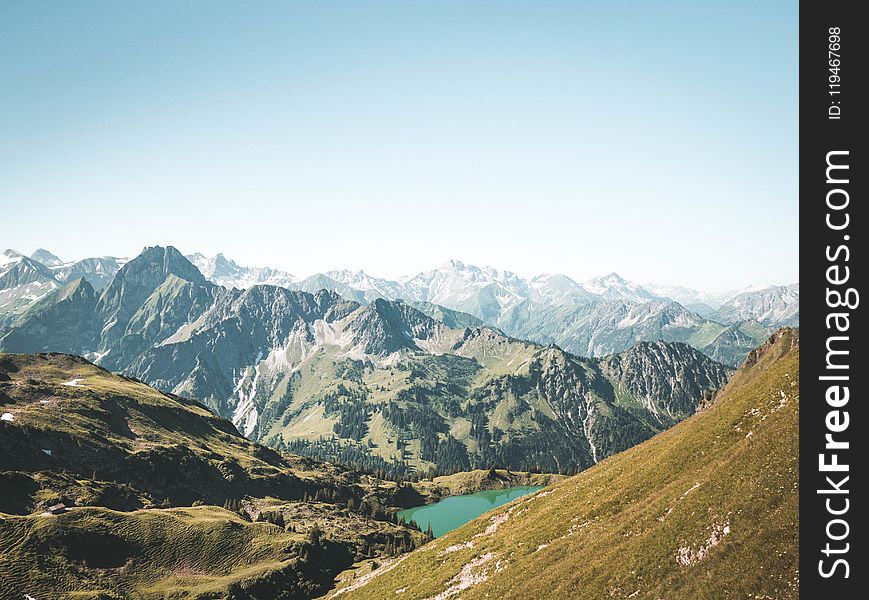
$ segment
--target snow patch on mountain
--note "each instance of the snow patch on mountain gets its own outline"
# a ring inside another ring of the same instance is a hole
[[[255,401],[260,372],[260,362],[263,354],[260,352],[254,362],[253,377],[249,385],[245,385],[249,378],[251,369],[247,367],[236,385],[233,395],[239,397],[231,419],[232,423],[246,436],[250,435],[257,426],[259,413]]]
[[[256,285],[272,285],[291,289],[298,280],[294,275],[268,267],[250,267],[242,266],[220,253],[208,258],[199,252],[186,256],[208,280],[227,288],[247,289]]]
[[[15,263],[16,264],[20,262],[23,257],[21,254],[11,249],[6,249],[0,256],[0,269],[7,270],[11,264]]]
[[[713,310],[719,308],[723,301],[720,297],[713,294],[683,286],[651,283],[647,283],[642,286],[658,297],[667,298],[675,301],[686,307],[691,307],[699,305],[704,305]]]
[[[717,313],[720,321],[726,324],[731,324],[750,320],[754,320],[764,325],[775,327],[786,325],[798,325],[799,319],[799,291],[792,286],[775,286],[772,287],[744,292],[732,298],[722,305]]]
[[[51,252],[43,248],[39,248],[33,253],[32,253],[30,258],[39,262],[48,267],[56,267],[64,264],[60,258]]]
[[[604,298],[622,300],[632,302],[647,302],[651,301],[662,300],[662,298],[650,292],[638,284],[628,281],[624,279],[616,273],[611,273],[605,276],[594,278],[585,282],[582,286],[588,291]]]

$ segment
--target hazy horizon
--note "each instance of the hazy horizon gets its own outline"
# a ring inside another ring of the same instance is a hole
[[[476,266],[490,265],[520,274],[563,273],[578,281],[613,272],[638,283],[655,282],[716,291],[798,280],[797,127],[797,5],[793,2],[701,4],[673,0],[652,5],[637,1],[592,4],[565,2],[319,3],[297,2],[5,3],[0,6],[0,115],[0,198],[4,223],[0,244],[28,254],[41,245],[66,260],[113,253],[134,256],[145,246],[172,244],[187,254],[221,252],[245,266],[269,266],[300,276],[344,268],[392,279],[442,264],[451,257]]]
[[[519,272],[503,265],[476,264],[453,256],[431,265],[422,265],[415,271],[401,274],[396,276],[375,272],[365,268],[359,269],[350,269],[341,266],[312,272],[297,272],[291,269],[283,269],[267,263],[245,264],[224,253],[220,253],[228,260],[236,262],[240,267],[253,268],[271,268],[286,272],[300,280],[319,274],[345,270],[355,272],[362,271],[368,276],[395,281],[405,280],[421,273],[447,266],[451,262],[458,262],[468,267],[474,267],[482,269],[493,269],[503,272],[508,272],[526,279],[547,275],[565,275],[578,283],[586,282],[591,279],[615,274],[632,283],[643,285],[664,285],[687,288],[712,294],[724,294],[740,289],[764,286],[786,286],[798,283],[798,279],[787,281],[750,282],[743,285],[729,288],[698,288],[676,281],[656,281],[628,276],[623,273],[610,270],[599,272],[587,277],[580,278],[568,273],[540,270],[532,272]],[[127,254],[113,253],[90,256],[67,257],[59,255],[46,246],[38,246],[27,252],[16,248],[5,248],[1,251],[10,250],[18,252],[29,257],[39,250],[45,250],[52,253],[65,263],[69,263],[87,258],[108,257],[127,260],[134,258],[144,250],[147,246],[136,252]],[[212,260],[216,255],[207,255],[196,250],[189,251],[175,244],[163,244],[162,246],[173,246],[187,257],[198,253]]]

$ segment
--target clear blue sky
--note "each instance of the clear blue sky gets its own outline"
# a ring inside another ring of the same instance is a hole
[[[580,279],[614,270],[633,280],[677,283],[715,290],[766,282],[785,283],[797,280],[797,2],[728,1],[420,2],[0,1],[0,245],[29,252],[42,245],[66,259],[103,254],[132,255],[146,245],[173,244],[185,252],[224,253],[244,264],[277,266],[300,276],[332,268],[361,268],[380,276],[395,276],[433,267],[451,258],[525,273],[562,272]]]

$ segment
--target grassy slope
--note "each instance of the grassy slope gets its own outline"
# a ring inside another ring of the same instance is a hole
[[[771,343],[751,355],[712,407],[636,447],[608,459],[589,470],[487,514],[421,548],[371,580],[346,594],[348,598],[540,598],[737,598],[798,598],[798,462],[799,364],[798,331],[782,330]]]
[[[127,513],[100,508],[80,508],[56,517],[46,516],[6,517],[0,530],[0,544],[5,549],[0,555],[0,570],[3,574],[5,592],[29,593],[37,598],[46,593],[56,597],[74,593],[96,597],[101,593],[114,597],[123,597],[132,593],[145,597],[163,597],[168,594],[217,592],[232,584],[289,564],[296,558],[292,543],[303,541],[303,535],[289,533],[270,523],[249,523],[230,511],[214,507],[196,507],[162,510],[145,510]]]
[[[171,504],[192,504],[195,500],[221,504],[225,499],[267,494],[294,500],[334,482],[353,483],[342,470],[299,458],[279,455],[240,436],[233,426],[196,402],[156,391],[144,384],[111,374],[81,358],[55,354],[25,355],[0,355],[0,390],[3,412],[12,413],[14,421],[0,423],[0,472],[26,474],[42,484],[33,494],[28,508],[36,510],[53,501],[87,503],[88,489],[107,482],[136,489],[130,498],[104,498],[96,503],[115,508],[139,508],[168,499]],[[3,499],[0,512],[26,512],[28,506],[15,505]],[[57,486],[57,494],[51,495],[51,486]],[[83,489],[74,489],[77,480]],[[16,475],[19,488],[24,485]],[[130,491],[125,487],[119,495]]]
[[[386,492],[374,479],[339,467],[275,453],[240,436],[230,424],[192,401],[158,392],[144,384],[111,374],[79,358],[63,355],[0,355],[0,412],[13,414],[13,421],[0,421],[0,597],[20,597],[24,592],[38,598],[75,597],[223,597],[234,592],[246,598],[305,598],[329,589],[335,574],[361,559],[386,555],[424,540],[421,533],[347,509],[363,498]],[[285,526],[249,521],[236,512],[197,503],[220,504],[227,500],[241,502],[245,513],[257,519],[262,512]],[[74,508],[54,517],[43,513],[45,507],[58,501]],[[322,532],[322,542],[313,542],[309,535],[315,523]],[[325,501],[307,500],[316,494]]]
[[[381,546],[373,555],[381,556],[385,538],[397,539],[407,534],[396,526],[375,522],[353,514],[324,514],[330,507],[315,503],[296,503],[290,506],[272,502],[271,510],[283,509],[294,529],[263,522],[249,522],[233,512],[218,507],[204,506],[120,512],[98,507],[75,508],[62,515],[1,516],[0,527],[0,597],[11,598],[26,592],[37,598],[94,597],[135,598],[223,598],[233,594],[241,598],[309,598],[327,591],[337,573],[365,555],[353,553],[353,544]],[[304,524],[315,521],[323,527],[323,542],[312,544]],[[335,533],[344,524],[344,532]]]

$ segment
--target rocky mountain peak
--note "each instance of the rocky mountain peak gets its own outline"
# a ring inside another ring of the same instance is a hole
[[[158,267],[163,277],[171,273],[187,281],[201,285],[208,285],[206,279],[196,267],[178,250],[172,246],[161,247],[157,246],[147,248],[135,259],[126,264],[121,270],[129,272],[143,267],[150,268]]]
[[[354,343],[362,345],[366,354],[385,356],[402,349],[419,350],[415,340],[428,339],[439,325],[435,320],[401,301],[388,301],[378,297],[371,304],[364,308],[352,322],[351,327],[355,334]]]
[[[16,262],[24,256],[22,254],[12,249],[6,249],[2,254],[2,258],[0,258],[0,266],[7,263]]]
[[[660,299],[648,290],[637,284],[623,279],[618,273],[613,272],[607,275],[591,279],[584,283],[583,286],[587,291],[609,299],[617,299],[635,302],[646,302]]]
[[[59,299],[80,295],[96,300],[97,295],[93,286],[85,278],[81,277],[66,284],[59,290],[58,295]]]
[[[56,287],[58,283],[50,269],[41,263],[11,249],[7,249],[0,258],[0,289],[5,289],[37,282],[51,283]]]
[[[131,317],[166,280],[171,275],[200,287],[207,288],[213,287],[192,263],[175,248],[171,246],[163,247],[156,246],[145,248],[141,254],[128,262],[121,268],[101,294],[97,308],[98,315],[106,325],[102,333],[101,347],[108,347],[122,336]]]
[[[601,362],[601,369],[626,391],[645,401],[648,409],[664,421],[668,419],[680,419],[693,413],[705,392],[719,388],[726,383],[732,371],[689,345],[679,342],[641,342],[624,352],[604,358]]]
[[[217,276],[238,275],[241,269],[235,261],[228,259],[221,253],[217,253],[212,261],[213,263],[212,275]]]
[[[603,281],[609,283],[613,283],[624,284],[628,282],[615,272],[612,272],[607,275],[600,278]]]
[[[59,266],[64,263],[61,259],[51,252],[42,248],[40,248],[33,252],[30,258],[39,262],[46,266],[51,267]]]
[[[773,326],[782,324],[789,326],[798,324],[799,306],[799,289],[792,286],[773,286],[762,289],[744,292],[735,296],[722,305],[718,312],[718,319],[725,324],[731,324],[753,319],[765,325]]]
[[[255,285],[265,284],[296,288],[294,275],[267,267],[245,267],[220,252],[210,258],[201,253],[197,252],[186,256],[207,279],[216,284],[229,288],[245,289]],[[312,288],[306,291],[314,291]]]

